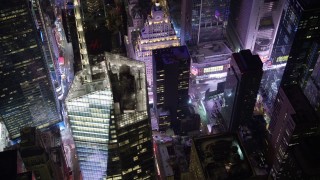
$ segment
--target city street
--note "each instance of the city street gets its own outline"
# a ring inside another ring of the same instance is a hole
[[[191,98],[191,102],[194,106],[196,111],[200,116],[201,120],[201,126],[202,132],[206,132],[211,129],[212,125],[218,124],[215,120],[214,116],[212,116],[212,112],[216,113],[221,110],[221,105],[220,100],[222,95],[220,95],[213,98],[217,99],[215,101],[211,100],[205,100],[205,92],[209,89],[210,92],[218,90],[217,89],[218,83],[226,81],[224,76],[223,78],[217,79],[218,78],[205,80],[200,83],[196,83],[196,81],[192,80],[190,86],[189,90],[189,94]],[[217,107],[213,105],[217,103]]]

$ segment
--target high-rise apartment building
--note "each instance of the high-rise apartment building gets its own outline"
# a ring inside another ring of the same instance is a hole
[[[298,144],[305,140],[304,139],[315,135],[319,128],[320,124],[320,120],[311,106],[301,89],[298,85],[288,85],[280,88],[275,101],[274,110],[271,118],[270,127],[269,125],[271,151],[273,164],[271,172],[272,177],[276,178],[278,176],[286,172],[281,169],[288,157],[288,150],[300,145]]]
[[[152,50],[180,45],[179,39],[178,39],[170,21],[169,15],[165,9],[164,4],[159,4],[161,3],[157,2],[151,7],[151,13],[148,17],[143,28],[139,31],[141,32],[136,37],[132,37],[133,47],[128,47],[133,49],[134,54],[130,54],[129,57],[146,63],[147,80],[149,88],[153,86],[153,75],[152,54]],[[130,52],[130,49],[126,51]]]
[[[182,3],[181,35],[181,39],[184,39],[187,43],[191,45],[197,45],[203,42],[208,42],[216,40],[223,40],[225,37],[225,32],[228,20],[229,12],[230,0],[183,0]]]
[[[163,114],[161,111],[167,110],[168,113],[165,113],[165,117],[166,121],[158,124],[160,129],[167,128],[161,126],[171,126],[175,130],[179,129],[179,121],[186,117],[186,114],[184,114],[184,109],[187,108],[188,104],[189,97],[188,92],[189,88],[190,66],[190,61],[191,59],[188,50],[186,46],[180,46],[178,47],[173,47],[153,50],[154,76],[154,107],[157,109],[161,119],[161,114]]]
[[[112,178],[117,179],[152,178],[154,174],[154,167],[151,134],[151,128],[148,110],[147,101],[146,76],[144,63],[115,55],[105,53],[106,60],[92,67],[92,82],[84,82],[83,78],[86,74],[81,72],[77,75],[66,100],[67,111],[70,125],[75,142],[76,149],[80,166],[84,179],[93,179]]]
[[[238,129],[239,125],[252,119],[253,110],[255,105],[256,99],[260,84],[263,72],[262,67],[262,63],[258,55],[252,55],[250,50],[243,50],[238,53],[232,54],[232,57],[229,70],[226,78],[224,94],[225,101],[221,111],[224,121],[224,125],[227,131],[235,131]]]
[[[52,84],[44,53],[38,32],[32,18],[32,13],[28,1],[12,0],[3,0],[0,9],[2,15],[0,19],[0,78],[1,82],[0,87],[0,114],[9,132],[10,138],[15,138],[19,137],[20,128],[28,126],[35,126],[39,128],[46,127],[61,120],[58,113]]]

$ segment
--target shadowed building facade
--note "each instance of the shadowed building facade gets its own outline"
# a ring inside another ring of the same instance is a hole
[[[222,108],[221,113],[223,117],[226,130],[231,131],[236,131],[241,124],[252,119],[253,110],[255,105],[256,99],[260,84],[263,72],[262,67],[262,63],[258,55],[252,55],[250,50],[243,50],[238,53],[233,53],[231,61],[230,66],[226,80],[224,94],[225,102]]]

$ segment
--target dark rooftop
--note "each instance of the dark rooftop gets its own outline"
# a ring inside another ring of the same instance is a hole
[[[256,71],[262,71],[263,64],[262,63],[258,55],[252,55],[251,51],[249,50],[243,50],[238,53],[233,53],[232,55],[236,62],[241,72]]]
[[[296,146],[294,148],[294,154],[300,167],[302,168],[303,172],[307,174],[312,176],[316,175],[320,175],[320,147],[319,143],[320,141],[320,137],[319,135],[317,136],[307,137],[303,138],[301,142]]]
[[[305,10],[316,9],[320,9],[320,1],[318,0],[299,0],[299,2],[301,5]]]
[[[189,61],[190,63],[190,55],[188,50],[186,46],[177,46],[175,47],[171,47],[153,50],[153,56],[157,65],[165,65],[174,63],[178,61],[182,62],[183,61]]]
[[[240,180],[248,178],[252,176],[253,172],[242,146],[237,135],[235,134],[220,134],[218,135],[214,135],[204,136],[197,138],[193,139],[202,168],[206,179],[218,179],[223,180],[227,179],[234,180],[238,179]]]
[[[8,150],[10,151],[6,151],[0,152],[0,175],[1,179],[14,179],[17,173],[17,151],[15,150]]]

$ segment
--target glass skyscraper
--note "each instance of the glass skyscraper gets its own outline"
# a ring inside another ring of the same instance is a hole
[[[82,85],[80,81],[73,84],[66,100],[66,103],[70,125],[75,143],[81,170],[84,179],[99,179],[106,176],[108,143],[110,116],[110,111],[112,104],[112,94],[107,83],[107,79],[103,79],[95,82],[84,84]],[[76,82],[82,76],[76,76],[75,81]]]
[[[40,42],[40,36],[32,19],[29,1],[19,0],[6,0],[1,1],[0,14],[0,82],[0,112],[1,118],[4,122],[9,132],[11,138],[15,138],[19,137],[20,128],[27,126],[35,126],[39,128],[48,126],[59,121],[59,116],[57,110],[51,79],[48,73],[48,69],[45,58],[42,45]]]
[[[66,103],[69,120],[70,125],[74,139],[81,171],[84,179],[133,179],[137,178],[146,179],[153,177],[154,169],[150,120],[148,111],[145,66],[143,62],[136,61],[123,57],[106,53],[105,56],[106,60],[92,67],[92,82],[85,82],[86,71],[79,72],[76,76],[67,98]]]

